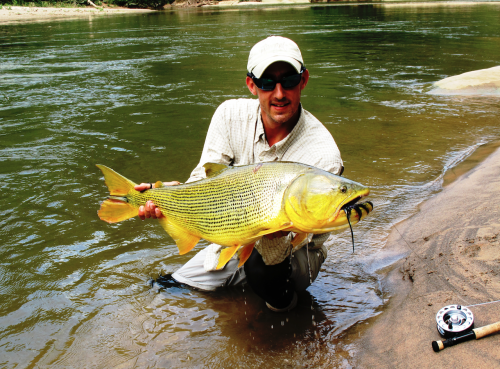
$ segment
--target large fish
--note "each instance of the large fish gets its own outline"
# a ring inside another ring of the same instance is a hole
[[[311,234],[320,234],[347,227],[349,223],[357,223],[373,209],[372,203],[354,204],[369,193],[369,189],[358,183],[311,166],[292,162],[267,162],[252,165],[236,166],[208,163],[204,165],[207,178],[198,181],[176,186],[161,186],[142,192],[134,191],[134,183],[103,165],[96,165],[103,172],[110,195],[102,204],[98,214],[101,219],[112,224],[138,215],[138,208],[151,199],[166,217],[159,218],[159,222],[176,243],[181,255],[192,250],[201,238],[226,247],[221,253],[217,268],[221,269],[238,250],[241,265],[248,259],[257,240],[268,234],[283,230],[297,232],[291,244],[297,246]]]

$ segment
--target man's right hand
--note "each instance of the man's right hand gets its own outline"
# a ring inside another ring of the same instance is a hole
[[[140,219],[144,220],[147,218],[151,218],[155,219],[159,218],[164,217],[161,211],[153,202],[154,201],[148,200],[144,206],[140,206],[138,213]],[[134,189],[140,192],[153,188],[155,188],[155,184],[147,183],[142,183],[135,186]],[[170,186],[182,184],[176,180],[171,182],[162,182],[166,186]]]

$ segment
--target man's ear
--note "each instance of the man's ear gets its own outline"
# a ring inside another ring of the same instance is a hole
[[[301,90],[303,90],[306,86],[309,80],[309,71],[306,69],[302,74],[301,86]]]
[[[257,87],[251,78],[247,76],[246,79],[246,84],[248,88],[253,95],[257,96]]]

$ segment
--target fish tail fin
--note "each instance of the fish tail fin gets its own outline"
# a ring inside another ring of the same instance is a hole
[[[105,221],[109,223],[114,223],[122,221],[133,217],[139,214],[138,213],[137,209],[127,202],[122,200],[116,199],[106,199],[101,205],[98,215],[100,219]]]
[[[110,195],[115,196],[125,196],[133,189],[136,184],[109,168],[103,165],[98,164],[97,167],[101,170],[104,175],[105,179],[105,183],[110,191]]]
[[[134,189],[135,183],[122,176],[111,169],[103,165],[97,165],[104,175],[105,179],[105,183],[109,189],[111,198],[106,199],[101,205],[98,215],[100,219],[110,223],[116,223],[133,217],[137,215],[137,209],[128,202],[126,197],[129,192]]]

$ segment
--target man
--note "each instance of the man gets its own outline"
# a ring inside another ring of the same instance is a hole
[[[229,165],[242,165],[268,161],[292,161],[312,165],[339,175],[343,172],[343,165],[337,145],[328,130],[313,116],[302,108],[300,101],[301,93],[308,83],[310,73],[305,67],[300,50],[292,40],[277,36],[271,36],[257,43],[249,53],[246,82],[248,90],[259,99],[245,99],[229,100],[220,105],[214,114],[207,135],[200,162],[193,171],[188,182],[205,178],[203,165],[209,161]],[[178,281],[203,290],[214,290],[220,287],[248,282],[256,294],[263,298],[270,309],[277,312],[290,310],[296,305],[297,299],[296,291],[301,291],[308,287],[316,277],[327,253],[323,245],[329,234],[315,236],[305,247],[293,250],[290,242],[293,235],[282,231],[266,236],[257,242],[251,256],[241,269],[237,267],[238,261],[234,258],[221,270],[215,270],[221,246],[213,244],[201,251],[171,277]],[[161,211],[151,201],[139,209],[141,219],[162,217]],[[152,188],[153,184],[143,183],[135,188],[140,191]],[[168,182],[167,185],[174,185],[180,182]]]

